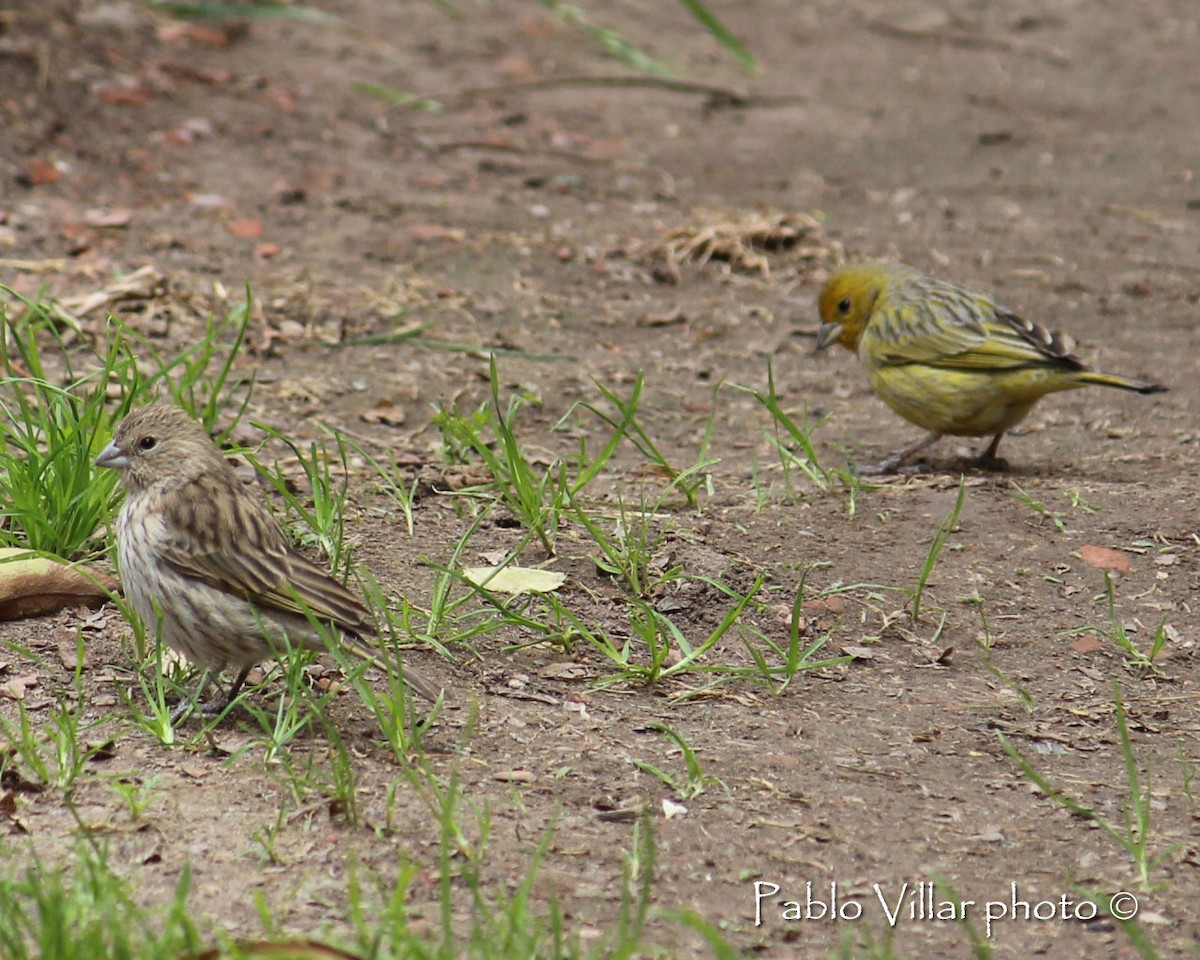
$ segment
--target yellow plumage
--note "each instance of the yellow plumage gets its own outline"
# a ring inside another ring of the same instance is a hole
[[[994,436],[981,461],[994,461],[1002,434],[1022,420],[1041,396],[1094,384],[1145,393],[1164,392],[1158,384],[1090,370],[1072,354],[1068,340],[1014,314],[983,292],[944,281],[900,264],[875,263],[842,268],[826,282],[819,299],[822,323],[818,333],[818,350],[837,343],[858,354],[874,392],[899,415],[932,433],[888,458],[879,468],[890,471],[943,435]]]

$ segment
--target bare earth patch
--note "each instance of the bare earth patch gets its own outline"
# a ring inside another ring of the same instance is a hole
[[[997,957],[1138,956],[1119,923],[1077,911],[1082,892],[1136,894],[1139,928],[1162,956],[1183,956],[1200,941],[1197,669],[1200,505],[1197,354],[1200,349],[1197,8],[1183,0],[1107,5],[725,2],[714,7],[764,65],[748,80],[676,4],[603,13],[682,74],[765,96],[738,107],[663,87],[520,86],[517,80],[620,72],[580,35],[532,5],[471,6],[458,21],[427,4],[335,3],[348,29],[272,21],[187,27],[133,5],[60,2],[0,20],[0,281],[25,297],[58,297],[69,339],[86,344],[112,314],[165,355],[194,340],[253,291],[254,313],[236,375],[257,378],[249,415],[305,445],[333,427],[420,478],[412,529],[360,460],[351,459],[346,535],[384,590],[422,609],[475,516],[452,492],[479,480],[441,461],[438,410],[473,411],[489,399],[489,355],[495,355],[502,396],[533,395],[516,419],[519,439],[542,465],[605,442],[604,423],[574,404],[605,405],[602,386],[625,398],[644,374],[639,422],[677,469],[707,458],[694,508],[673,494],[650,530],[655,568],[686,573],[644,597],[697,645],[718,628],[738,594],[756,597],[703,662],[754,671],[753,648],[789,644],[795,591],[806,578],[799,638],[846,662],[798,675],[781,694],[752,677],[710,686],[703,673],[596,686],[615,669],[577,630],[554,638],[518,627],[406,656],[447,688],[447,708],[422,743],[426,770],[490,816],[484,876],[500,890],[520,882],[549,826],[554,828],[532,897],[556,901],[585,944],[615,923],[642,813],[656,842],[654,906],[695,911],[747,956],[832,956],[845,939],[894,940],[896,956],[964,957],[970,935],[938,905],[956,894],[982,937],[988,901],[1053,903],[1053,915],[997,919],[989,939]],[[259,894],[284,932],[306,936],[344,929],[348,870],[389,883],[408,865],[410,923],[439,928],[439,825],[410,758],[395,759],[355,696],[337,696],[327,713],[353,760],[353,815],[285,764],[265,762],[257,724],[241,713],[204,737],[168,748],[126,722],[139,697],[122,618],[111,605],[0,625],[0,718],[45,724],[69,697],[100,744],[65,802],[0,745],[0,844],[13,871],[31,848],[51,863],[90,830],[147,905],[168,900],[187,867],[200,925],[260,937]],[[769,416],[745,388],[766,391],[769,359],[780,401],[794,419],[827,417],[813,435],[822,463],[868,462],[918,435],[873,397],[851,356],[812,356],[818,283],[840,256],[890,257],[992,290],[1008,305],[1075,338],[1086,361],[1169,385],[1161,398],[1087,391],[1047,398],[1005,444],[1011,474],[967,474],[964,507],[927,582],[919,620],[907,612],[933,537],[957,498],[961,461],[979,445],[948,437],[933,452],[935,472],[848,489],[782,473]],[[596,563],[602,552],[577,522],[562,525],[554,559],[534,539],[520,559],[568,575],[556,597],[586,625],[634,642],[626,586]],[[623,504],[657,503],[670,479],[627,443],[587,499],[611,524]],[[1149,813],[1148,888],[1128,851],[1102,827],[1047,797],[1005,750],[1005,741],[1053,788],[1120,829],[1140,801]],[[488,565],[525,534],[499,509],[474,532],[459,565]],[[357,81],[444,98],[441,113],[400,108],[353,87]],[[646,936],[668,955],[699,956],[695,933],[659,918]],[[319,773],[328,756],[327,733],[317,728],[294,748]],[[660,723],[683,738],[708,779],[686,800],[687,758]],[[1109,635],[1121,628],[1140,651],[1166,636],[1152,667],[1141,666]],[[1130,784],[1117,716],[1118,690],[1142,794]],[[116,783],[152,784],[136,817]],[[74,684],[80,625],[87,656]],[[273,711],[271,685],[252,700]]]

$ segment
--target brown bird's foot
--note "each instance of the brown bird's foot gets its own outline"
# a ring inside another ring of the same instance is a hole
[[[200,699],[205,690],[214,680],[221,670],[209,668],[204,672],[192,696],[181,699],[170,715],[171,725],[177,726],[184,721],[200,703]]]
[[[244,684],[254,664],[249,664],[241,669],[227,692],[218,694],[199,706],[202,715],[209,718],[219,716],[226,711],[236,698]],[[196,698],[198,702],[199,690]]]
[[[170,715],[170,722],[172,726],[179,726],[191,712],[195,705],[193,698],[185,698],[178,703]]]
[[[219,693],[208,700],[198,705],[199,712],[202,717],[209,719],[219,716],[225,712],[233,701],[233,696]]]
[[[173,725],[178,725],[197,709],[202,717],[210,718],[219,716],[226,711],[240,691],[253,665],[242,668],[228,691],[221,691],[218,677],[223,667],[211,668],[205,672],[191,697],[181,701],[172,712],[171,721]],[[217,693],[206,701],[201,702],[201,696],[210,684],[217,687]]]
[[[232,701],[231,697],[219,691],[217,694],[202,703],[195,696],[180,701],[170,715],[171,722],[174,727],[179,725],[195,712],[205,718],[211,718],[222,715]]]

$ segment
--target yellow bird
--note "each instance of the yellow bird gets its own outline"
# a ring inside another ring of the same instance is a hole
[[[1026,416],[1034,404],[1046,394],[1093,385],[1109,386],[1145,394],[1165,392],[1165,386],[1091,370],[1072,354],[1069,341],[997,304],[987,293],[948,282],[900,264],[875,263],[844,267],[825,283],[818,302],[822,321],[817,338],[818,351],[836,342],[858,354],[873,391],[890,407],[907,420],[930,431],[930,435],[887,457],[875,470],[889,473],[944,435],[993,437],[979,461],[980,465],[1005,466],[996,456],[1001,437]]]

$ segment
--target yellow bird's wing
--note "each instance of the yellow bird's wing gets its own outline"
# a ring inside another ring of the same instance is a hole
[[[1084,367],[1070,352],[1069,344],[1057,335],[995,304],[989,297],[955,288],[926,294],[921,300],[877,309],[862,337],[875,362],[894,365],[917,364],[967,371],[1009,371],[1034,367],[1052,367],[1065,370],[1078,370]]]

